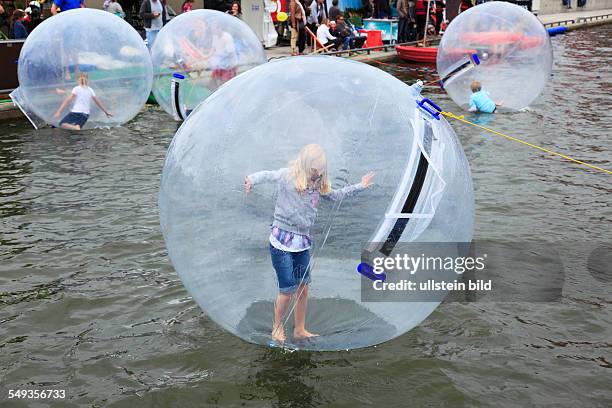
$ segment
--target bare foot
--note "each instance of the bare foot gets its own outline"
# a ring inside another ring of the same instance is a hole
[[[80,126],[78,125],[76,125],[65,123],[60,126],[64,129],[73,130],[80,130]]]
[[[286,339],[286,338],[283,327],[281,326],[277,326],[273,328],[271,336],[273,341],[280,343],[284,343]]]
[[[304,329],[305,330],[294,330],[294,334],[293,334],[295,339],[305,339],[319,336],[319,334],[312,333]]]

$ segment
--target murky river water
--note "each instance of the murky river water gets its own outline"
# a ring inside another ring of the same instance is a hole
[[[418,328],[390,342],[363,350],[330,353],[282,352],[248,344],[222,331],[202,313],[185,291],[167,257],[158,222],[157,195],[164,156],[177,125],[156,107],[149,107],[131,123],[119,129],[68,134],[56,129],[32,130],[25,121],[2,122],[0,133],[0,263],[0,406],[5,406],[7,389],[65,389],[68,398],[56,406],[173,406],[332,407],[377,406],[533,406],[611,406],[612,398],[612,282],[593,279],[585,266],[590,250],[612,241],[612,189],[609,175],[588,170],[459,123],[452,123],[470,160],[476,192],[476,239],[564,243],[570,252],[561,302],[552,303],[444,303]],[[612,89],[612,26],[572,32],[553,39],[555,57],[554,76],[541,98],[526,112],[496,115],[488,126],[609,169],[612,165],[612,118],[610,96]],[[406,65],[381,67],[408,81],[415,77]],[[457,110],[448,96],[432,90],[429,95],[449,110]],[[20,402],[13,406],[36,406],[35,402]]]

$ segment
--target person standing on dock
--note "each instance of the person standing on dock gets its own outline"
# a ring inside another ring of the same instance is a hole
[[[417,39],[423,38],[427,16],[427,1],[423,0],[415,0],[415,15],[417,35]]]
[[[327,18],[327,11],[323,3],[325,0],[312,0],[309,7],[309,13],[307,17],[308,28],[314,33],[316,33],[318,27],[322,22],[324,18]],[[313,48],[314,46],[312,40],[310,44]]]
[[[376,18],[381,19],[386,19],[391,18],[391,10],[389,2],[389,0],[376,0],[377,14]]]
[[[290,7],[291,43],[291,55],[294,56],[303,53],[305,48],[305,38],[306,12],[299,0],[291,0]]]
[[[240,4],[238,1],[233,1],[230,8],[226,13],[231,15],[237,18],[242,19],[242,12]]]
[[[407,26],[406,40],[409,42],[417,40],[416,19],[415,11],[416,5],[415,1],[409,0],[408,2],[409,22]]]
[[[5,15],[4,17],[5,11],[5,10],[1,3],[0,4],[0,27],[1,29],[3,25],[4,27],[5,19]]]
[[[165,7],[161,0],[143,0],[140,7],[139,15],[143,19],[145,28],[148,48],[151,50],[158,34],[161,29],[167,22]]]
[[[446,6],[444,0],[436,0],[435,3],[435,30],[436,34],[440,34],[441,25],[444,19],[444,10]]]
[[[398,27],[398,43],[402,43],[407,42],[408,26],[410,20],[409,11],[409,7],[408,0],[397,0],[397,10],[399,18]]]
[[[194,0],[185,0],[182,4],[181,9],[181,13],[185,13],[191,11],[192,11],[193,7]]]
[[[461,0],[459,9],[459,13],[461,13],[465,11],[474,6],[472,0]]]
[[[15,9],[12,14],[11,26],[9,34],[9,39],[23,39],[27,38],[28,34],[27,30],[23,23],[25,15],[24,11],[19,9]]]
[[[316,24],[322,24],[323,20],[327,18],[328,18],[327,11],[324,4],[324,0],[315,0],[311,5],[311,15],[313,15],[316,20]]]
[[[125,14],[126,15],[121,6],[116,0],[111,0],[106,9],[106,11],[112,14],[116,15],[121,18],[125,18]]]
[[[338,6],[339,2],[339,0],[332,0],[332,5],[329,9],[328,14],[330,21],[336,21],[338,16],[342,13],[341,12]]]

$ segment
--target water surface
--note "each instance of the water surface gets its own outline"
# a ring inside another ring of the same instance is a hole
[[[32,130],[25,121],[3,122],[0,132],[0,212],[1,216],[0,301],[0,385],[4,388],[64,388],[70,398],[60,406],[220,406],[331,407],[423,405],[470,406],[612,406],[612,284],[595,280],[585,268],[588,249],[612,240],[611,178],[459,123],[452,123],[470,160],[476,193],[476,239],[565,243],[566,277],[561,303],[444,303],[418,328],[386,344],[361,350],[328,353],[282,352],[248,344],[222,331],[199,310],[184,289],[168,259],[158,223],[157,196],[164,154],[178,125],[156,107],[149,107],[124,128],[69,134],[56,129]],[[612,27],[605,26],[554,37],[555,73],[544,93],[527,111],[491,117],[467,115],[496,129],[611,169]],[[410,70],[409,65],[380,66],[409,82],[416,78],[433,79],[428,72]],[[427,93],[446,109],[458,110],[447,96],[434,90]]]

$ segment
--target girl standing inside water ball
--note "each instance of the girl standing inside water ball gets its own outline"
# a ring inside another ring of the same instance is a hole
[[[333,190],[327,171],[327,161],[325,152],[322,147],[316,144],[309,144],[302,149],[297,159],[291,162],[288,168],[284,168],[274,171],[260,171],[247,176],[245,180],[245,187],[247,194],[254,185],[265,182],[277,182],[277,196],[269,240],[272,263],[278,277],[279,293],[275,302],[272,340],[282,344],[286,339],[283,323],[283,318],[287,312],[292,296],[296,295],[294,315],[294,339],[299,340],[318,336],[305,329],[305,321],[308,297],[308,286],[311,282],[310,271],[310,249],[312,245],[310,230],[316,220],[318,203],[320,198],[337,201],[365,189],[371,185],[374,173],[370,172],[363,176],[360,183]]]

